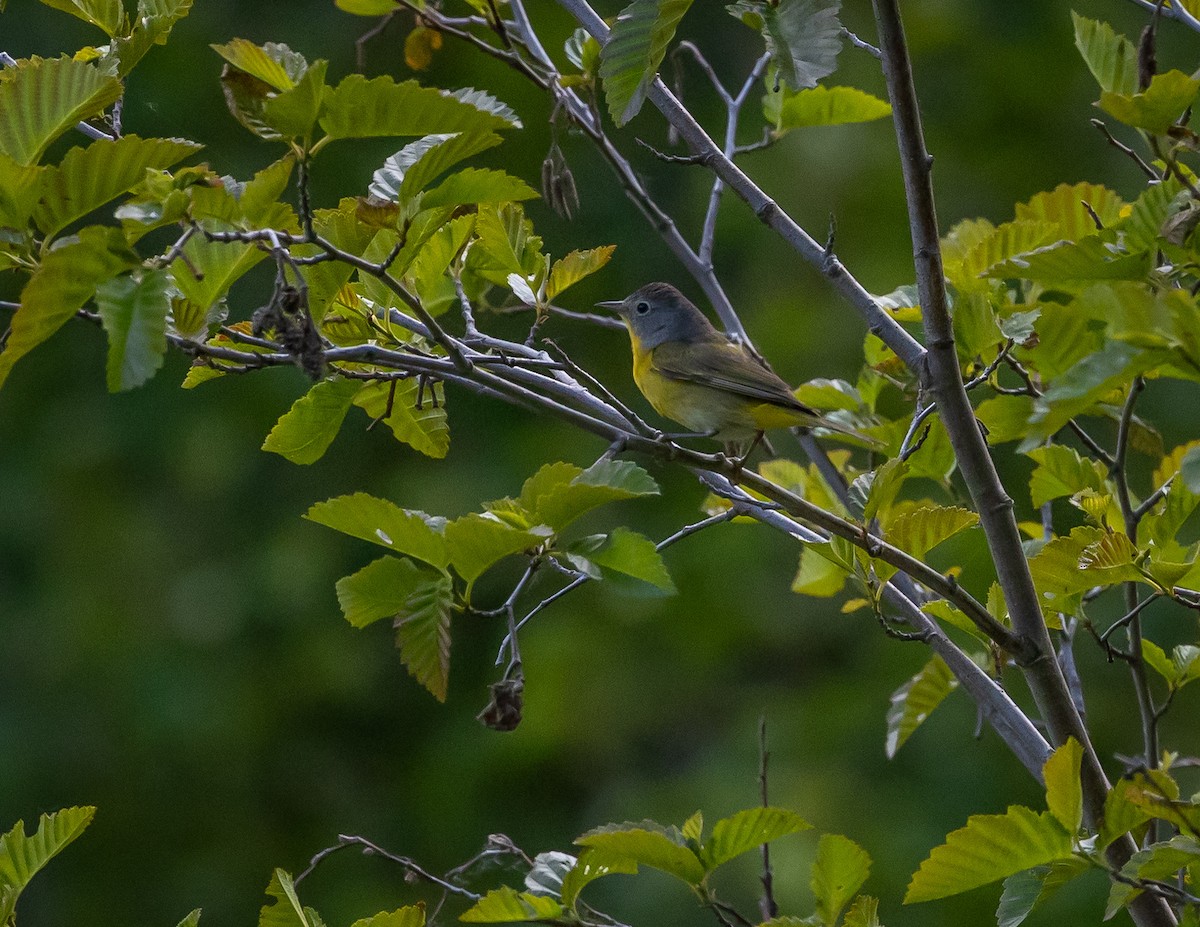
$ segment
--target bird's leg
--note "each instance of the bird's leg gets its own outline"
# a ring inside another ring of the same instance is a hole
[[[732,444],[727,445],[726,450],[726,456],[730,458],[734,466],[734,474],[735,478],[740,474],[749,458],[759,444],[764,438],[765,432],[761,431],[757,431],[750,443],[745,452],[739,456],[736,455],[736,446]]]

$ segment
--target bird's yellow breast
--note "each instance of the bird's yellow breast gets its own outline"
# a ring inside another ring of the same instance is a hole
[[[790,409],[746,398],[729,391],[665,376],[654,367],[652,352],[644,350],[633,336],[633,376],[638,388],[658,413],[697,433],[713,432],[727,440],[738,440],[750,437],[757,432],[801,424],[805,417]]]

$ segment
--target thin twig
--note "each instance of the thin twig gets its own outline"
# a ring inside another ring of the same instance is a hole
[[[770,859],[769,843],[765,842],[761,845],[762,871],[760,878],[763,889],[763,895],[759,904],[762,920],[767,921],[778,916],[779,908],[774,896],[773,875]],[[759,718],[759,744],[760,766],[759,771],[760,801],[764,808],[769,807],[768,782],[768,771],[769,753],[767,743],[767,724],[765,715]]]

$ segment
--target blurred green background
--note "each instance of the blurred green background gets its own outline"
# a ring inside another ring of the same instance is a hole
[[[356,632],[340,618],[333,583],[375,557],[370,547],[300,519],[311,502],[358,489],[451,517],[512,492],[544,461],[592,462],[604,446],[572,429],[450,389],[451,451],[445,462],[426,460],[354,416],[323,460],[302,468],[259,450],[264,435],[307,385],[298,371],[276,370],[179,390],[187,360],[174,354],[151,385],[116,397],[104,391],[102,331],[73,323],[19,365],[0,395],[0,825],[67,805],[98,805],[92,829],[37,880],[22,901],[22,924],[170,925],[199,905],[208,924],[253,923],[273,866],[296,872],[340,833],[359,834],[440,872],[475,853],[488,833],[506,833],[529,852],[562,848],[591,825],[646,817],[677,823],[699,807],[712,820],[757,801],[757,719],[769,719],[772,800],[861,843],[876,860],[866,891],[882,897],[881,917],[889,926],[987,923],[998,895],[994,889],[911,909],[899,905],[909,873],[968,814],[1041,801],[1039,790],[988,729],[974,738],[975,712],[963,694],[952,696],[891,763],[882,752],[888,696],[928,658],[922,648],[887,639],[872,619],[789,593],[798,549],[765,528],[732,525],[687,539],[666,554],[680,595],[646,600],[588,586],[543,613],[521,638],[528,680],[526,720],[514,734],[496,734],[477,723],[502,628],[475,618],[456,624],[450,700],[441,706],[406,676],[383,626]],[[1088,124],[1097,90],[1073,47],[1069,5],[1038,0],[926,1],[906,8],[943,226],[970,215],[1005,221],[1015,202],[1062,182],[1103,181],[1132,199],[1142,179]],[[124,113],[126,132],[194,138],[215,170],[244,178],[280,154],[243,131],[225,110],[211,44],[240,36],[330,59],[332,80],[354,69],[354,40],[372,25],[319,0],[278,3],[197,0],[193,14],[131,76]],[[889,121],[799,132],[742,165],[820,240],[835,214],[839,256],[876,293],[911,281],[911,251]],[[726,198],[717,241],[716,268],[759,345],[787,380],[855,375],[861,360],[861,320],[738,202]],[[528,208],[553,254],[615,242],[613,264],[569,295],[579,309],[660,278],[699,294],[584,140],[568,137],[563,148],[576,173],[583,207],[571,224],[536,202]],[[490,155],[534,183],[549,140],[546,99],[507,70],[449,39],[422,82],[486,88],[515,107],[527,126]],[[304,898],[336,925],[421,897],[394,865],[344,852],[304,884]],[[710,178],[699,168],[662,165],[633,143],[634,135],[665,147],[663,122],[649,108],[616,138],[691,238],[697,234]],[[595,885],[596,902],[631,924],[684,925],[706,918],[682,888],[653,873]],[[1102,756],[1140,748],[1127,675],[1084,643],[1079,650]],[[84,24],[29,0],[11,0],[0,20],[0,46],[14,56],[53,55],[99,40]],[[593,517],[594,530],[620,522],[658,538],[697,518],[702,490],[682,475],[649,464],[665,493]],[[545,331],[639,408],[622,335],[555,320]],[[681,32],[708,50],[723,77],[739,83],[757,52],[753,35],[707,2],[691,11]],[[316,205],[361,192],[395,141],[334,144],[313,170]],[[777,888],[786,912],[803,914],[815,837],[803,834],[776,845]],[[1064,893],[1029,923],[1099,922],[1104,886],[1097,878]],[[400,48],[411,21],[400,21],[367,46],[367,72],[409,77]],[[1079,0],[1074,8],[1136,37],[1145,17],[1125,0]],[[885,93],[875,59],[848,47],[833,81]],[[1166,723],[1167,744],[1196,752],[1195,695],[1186,691]],[[1192,71],[1196,35],[1166,23],[1159,60]],[[551,0],[529,2],[549,49],[559,49],[572,24]],[[714,133],[723,120],[700,75],[688,69],[685,98]],[[234,288],[234,318],[245,318],[264,298],[266,270]],[[724,883],[728,897],[753,907],[756,871],[751,858]],[[967,583],[986,588],[977,536],[948,553],[968,562]],[[875,35],[868,3],[847,0],[843,21],[866,40]],[[515,567],[487,575],[480,600],[499,602],[518,574]],[[1024,464],[1005,465],[1017,504],[1028,509]],[[1181,397],[1154,385],[1145,409],[1162,411]],[[1164,424],[1170,447],[1190,434],[1179,415]],[[523,321],[484,319],[497,332],[516,333]],[[757,138],[761,122],[749,106],[743,138]],[[0,297],[13,299],[13,277],[0,277]]]

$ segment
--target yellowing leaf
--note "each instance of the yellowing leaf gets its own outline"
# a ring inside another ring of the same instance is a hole
[[[616,245],[608,245],[584,251],[573,251],[561,259],[555,262],[550,271],[546,288],[546,299],[551,300],[571,286],[602,268],[610,259],[615,249]]]

